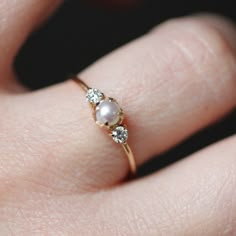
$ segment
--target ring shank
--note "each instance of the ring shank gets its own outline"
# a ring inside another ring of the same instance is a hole
[[[76,83],[86,92],[89,90],[89,86],[80,79],[77,77],[75,76],[71,79]]]
[[[137,169],[137,168],[134,156],[132,151],[129,145],[127,144],[129,143],[123,143],[122,146],[124,150],[128,160],[131,173],[134,174],[136,173]],[[73,76],[71,79],[78,85],[86,92],[91,88],[84,82],[79,78],[77,76]]]
[[[136,164],[133,153],[131,149],[127,143],[123,144],[122,145],[122,146],[125,152],[129,162],[130,169],[132,174],[135,174],[137,170]]]

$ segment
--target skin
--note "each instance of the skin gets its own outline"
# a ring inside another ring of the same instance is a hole
[[[0,0],[0,49],[1,53],[0,68],[0,111],[2,115],[0,121],[0,235],[6,236],[11,235],[23,236],[34,235],[94,235],[122,236],[165,235],[172,236],[195,235],[214,236],[221,235],[236,236],[236,136],[230,137],[204,149],[156,173],[138,180],[123,182],[128,172],[128,165],[120,146],[113,143],[108,136],[95,125],[88,105],[84,100],[84,92],[70,81],[33,92],[28,91],[17,82],[12,67],[15,55],[29,34],[41,24],[59,5],[60,1],[25,0],[15,1]],[[200,15],[171,20],[159,26],[144,36],[113,52],[79,74],[90,86],[100,88],[104,93],[117,99],[125,112],[130,132],[130,144],[134,151],[139,166],[152,157],[169,149],[201,129],[219,120],[235,108],[236,104],[236,32],[233,24],[220,16],[210,15]],[[145,96],[137,97],[141,93]]]

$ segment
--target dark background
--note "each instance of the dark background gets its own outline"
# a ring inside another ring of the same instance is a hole
[[[132,4],[132,0],[129,6],[112,6],[111,0],[109,6],[88,1],[72,0],[68,0],[49,21],[48,23],[37,32],[33,34],[23,47],[16,60],[16,69],[20,79],[24,84],[33,89],[39,88],[65,80],[69,74],[78,72],[100,57],[123,44],[143,34],[157,24],[167,19],[197,12],[216,12],[236,20],[236,9],[234,1],[208,0],[191,1],[159,0],[148,0],[140,1],[136,4]],[[183,157],[207,145],[232,134],[236,133],[236,113],[234,112],[223,121],[199,133],[176,148],[146,164],[140,171],[140,175],[149,173]]]

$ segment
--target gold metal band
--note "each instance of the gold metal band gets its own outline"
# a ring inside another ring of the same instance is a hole
[[[130,170],[132,174],[135,174],[137,170],[135,159],[132,151],[130,147],[127,143],[123,143],[125,144],[122,144],[122,146],[124,149],[129,162]]]
[[[132,174],[135,174],[137,170],[136,162],[132,151],[130,147],[127,142],[128,135],[128,131],[123,123],[123,113],[122,109],[120,109],[119,118],[118,116],[116,124],[112,124],[106,123],[101,125],[96,121],[96,117],[94,116],[96,123],[100,126],[108,128],[109,133],[111,136],[116,135],[118,136],[114,138],[113,138],[116,142],[121,144],[123,148],[128,159],[130,170]],[[112,98],[108,98],[102,93],[99,90],[90,88],[86,83],[76,76],[75,76],[71,79],[78,84],[87,94],[87,99],[89,102],[88,97],[88,93],[89,91],[94,93],[99,92],[97,96],[96,95],[92,94],[94,97],[90,97],[91,101],[90,101],[92,109],[93,109],[95,115],[95,113],[97,108],[100,103],[104,101],[108,101],[112,103],[119,104]],[[94,98],[98,98],[102,99],[98,102],[93,100],[97,100]],[[100,98],[98,95],[102,95],[101,96]]]

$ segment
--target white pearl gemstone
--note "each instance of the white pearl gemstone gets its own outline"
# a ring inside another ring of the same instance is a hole
[[[117,124],[120,120],[120,117],[121,109],[118,104],[114,101],[110,100],[104,100],[99,103],[96,108],[96,120],[99,124],[103,125],[107,124],[109,126],[113,126]]]

